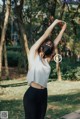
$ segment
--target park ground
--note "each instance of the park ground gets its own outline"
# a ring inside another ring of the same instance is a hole
[[[80,81],[53,81],[48,83],[48,105],[46,114],[46,118],[44,119],[61,119],[59,118],[66,114],[73,112],[77,110],[80,110]],[[24,115],[23,102],[23,96],[28,87],[27,83],[25,79],[26,78],[21,79],[17,80],[5,80],[0,82],[0,111],[8,111],[9,115],[9,119],[24,119]]]

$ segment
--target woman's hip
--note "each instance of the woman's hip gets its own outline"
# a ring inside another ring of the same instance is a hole
[[[25,100],[38,100],[39,98],[44,100],[44,97],[46,100],[47,96],[47,88],[41,89],[33,88],[35,87],[30,86],[25,93],[23,98],[25,98]]]

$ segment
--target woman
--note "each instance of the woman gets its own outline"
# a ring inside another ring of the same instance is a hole
[[[23,100],[25,113],[25,119],[44,119],[45,117],[47,106],[47,83],[49,76],[51,68],[50,67],[49,63],[53,58],[53,53],[55,48],[59,43],[66,28],[66,23],[60,20],[56,19],[48,28],[42,36],[41,36],[39,40],[37,40],[35,44],[31,47],[28,58],[29,66],[29,68],[27,76],[28,83],[30,86],[26,92],[25,92]],[[55,25],[60,24],[58,23],[63,23],[63,26],[59,34],[56,39],[55,39],[53,43],[50,40],[46,41],[47,37],[49,36]]]

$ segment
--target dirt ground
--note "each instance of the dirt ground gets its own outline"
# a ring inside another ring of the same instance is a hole
[[[20,69],[17,67],[9,67],[9,79],[19,79],[24,77],[25,75],[26,77],[27,71],[23,70],[25,69]],[[5,73],[6,75],[5,71],[5,67],[2,67],[2,80],[6,79],[6,76]]]

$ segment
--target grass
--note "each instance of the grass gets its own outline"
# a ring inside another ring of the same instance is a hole
[[[47,112],[48,116],[49,114],[51,118],[49,119],[56,119],[60,117],[65,115],[66,114],[74,111],[80,109],[80,93],[77,93],[73,94],[68,94],[70,95],[66,94],[67,95],[63,94],[65,95],[59,95],[49,96],[48,101],[49,105],[51,105]]]
[[[80,109],[80,82],[61,81],[61,82],[56,81],[54,82],[49,82],[48,85],[48,105],[46,115],[46,119],[50,118],[51,119],[61,119],[59,118],[66,114]],[[24,80],[11,80],[7,81],[1,81],[0,87],[1,85],[0,98],[0,111],[4,111],[4,110],[9,112],[9,119],[24,119],[24,115],[23,102],[23,96],[28,87],[26,81]]]

